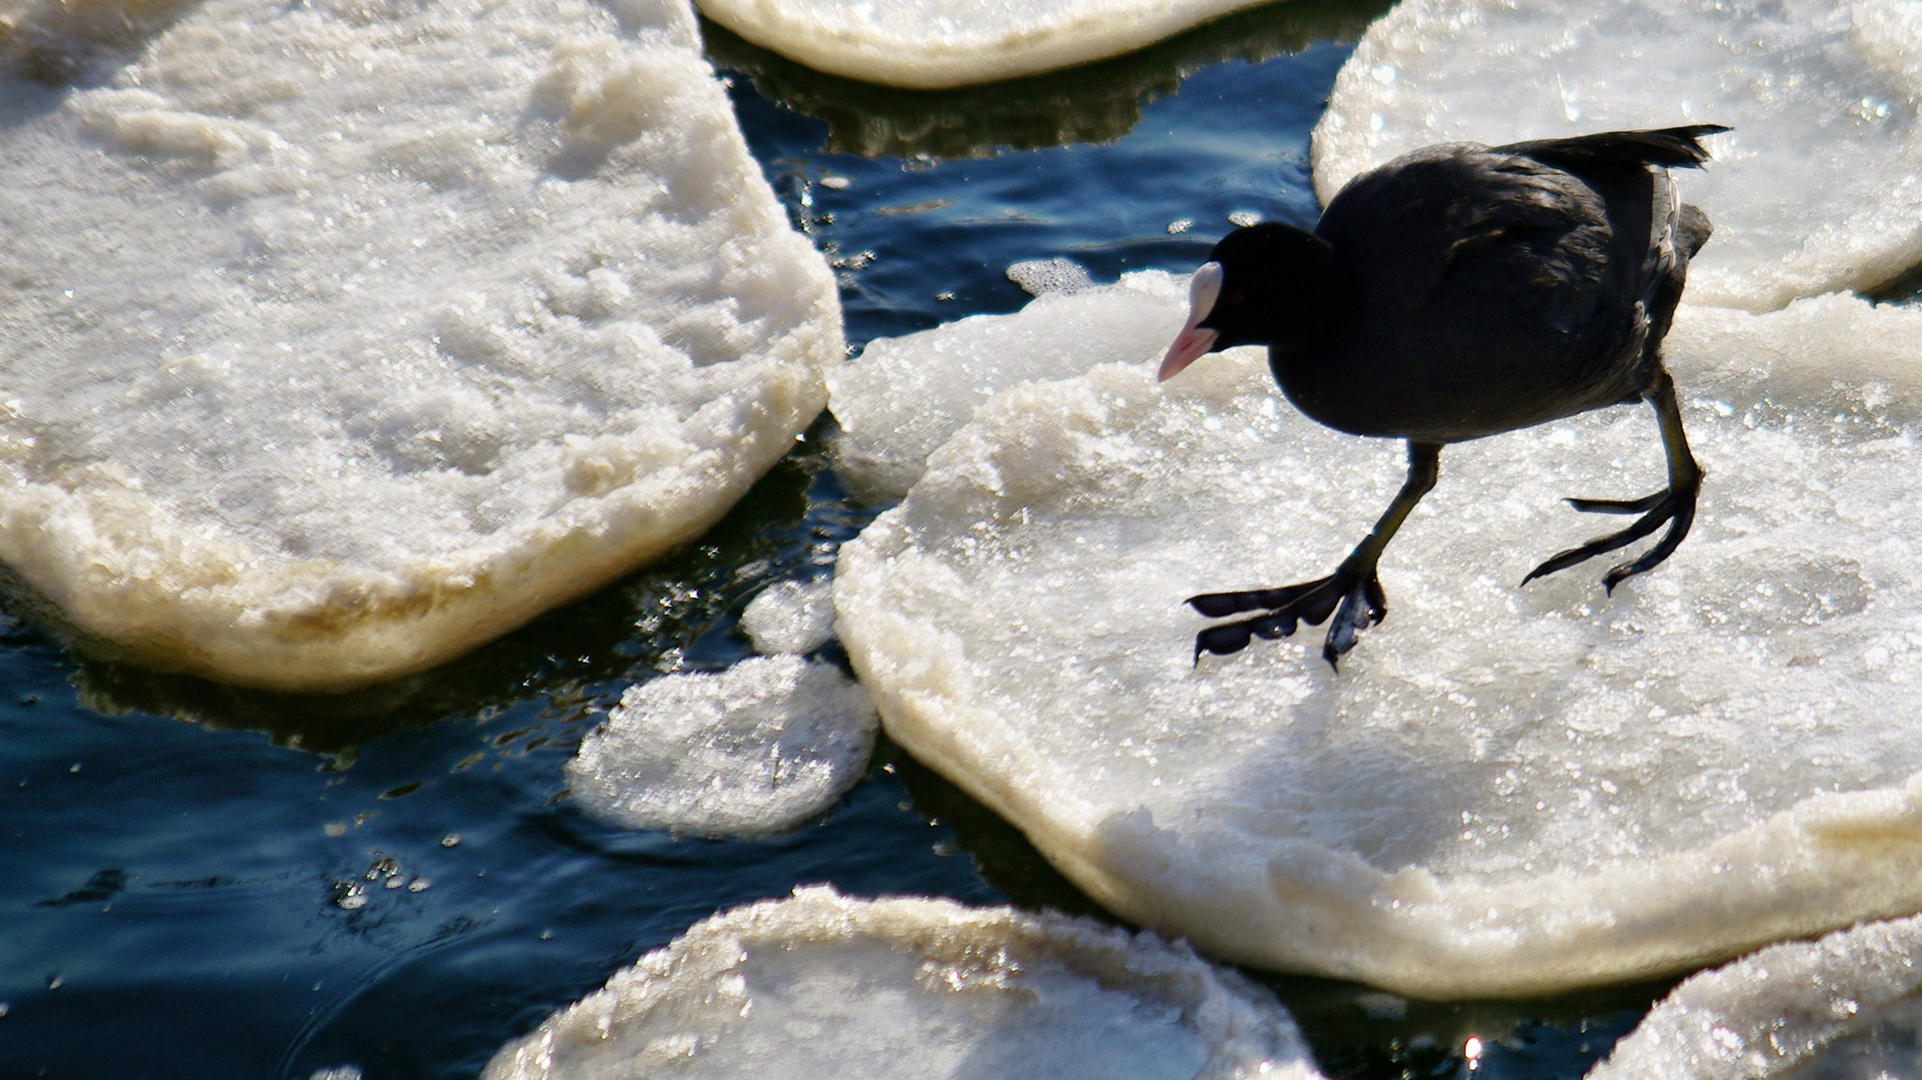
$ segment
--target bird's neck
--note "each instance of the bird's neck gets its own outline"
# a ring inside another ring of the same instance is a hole
[[[1358,274],[1340,251],[1322,242],[1303,253],[1304,264],[1289,283],[1286,296],[1279,298],[1286,332],[1270,343],[1275,356],[1316,357],[1339,351],[1358,325],[1360,318],[1360,284]]]

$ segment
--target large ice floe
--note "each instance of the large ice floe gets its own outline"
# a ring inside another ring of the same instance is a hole
[[[1084,920],[1003,908],[973,909],[938,899],[845,899],[825,887],[812,887],[705,920],[498,1053],[483,1074],[488,1080],[608,1080],[632,1076],[698,1078],[995,1078],[999,1080],[1101,1080],[1121,1076],[1145,1080],[1318,1079],[1295,1025],[1272,995],[1231,971],[1210,966],[1185,948]]]
[[[1352,175],[1424,144],[1460,140],[1494,143],[1571,133],[1704,122],[1732,125],[1736,131],[1709,142],[1715,160],[1706,170],[1677,173],[1684,198],[1702,207],[1717,227],[1714,238],[1689,269],[1690,300],[1767,311],[1800,296],[1878,286],[1922,260],[1922,8],[1911,0],[1605,0],[1581,3],[1517,4],[1499,0],[1406,0],[1373,26],[1345,66],[1314,138],[1315,183],[1325,201]]]
[[[1342,436],[1300,417],[1275,391],[1258,350],[1233,350],[1158,388],[1149,362],[1005,390],[938,451],[906,499],[842,549],[835,582],[839,634],[894,739],[1020,827],[1061,870],[1112,910],[1235,962],[1353,978],[1419,996],[1522,995],[1687,969],[1781,938],[1922,909],[1922,748],[1913,735],[1915,681],[1922,672],[1922,448],[1922,312],[1833,294],[1768,314],[1685,306],[1667,345],[1706,482],[1694,533],[1667,564],[1604,594],[1605,560],[1518,587],[1536,562],[1599,531],[1562,497],[1635,497],[1660,486],[1664,475],[1655,419],[1646,408],[1619,408],[1447,449],[1439,483],[1389,548],[1381,570],[1390,614],[1333,673],[1318,657],[1320,631],[1195,664],[1190,642],[1204,622],[1181,602],[1202,591],[1286,584],[1325,575],[1368,529],[1403,479],[1401,444]]]
[[[955,87],[1041,73],[1131,52],[1203,22],[1266,0],[1033,0],[1018,4],[992,0],[699,0],[702,13],[751,42],[823,72],[881,84],[920,89]]]
[[[1635,1031],[1618,1043],[1607,1060],[1589,1073],[1589,1080],[1891,1080],[1922,1075],[1922,917],[1861,925],[1811,942],[1800,941],[1771,946],[1720,969],[1692,976],[1652,1009]]]
[[[875,710],[866,692],[830,664],[781,655],[749,658],[720,673],[675,673],[629,688],[602,727],[588,736],[565,769],[573,796],[593,814],[628,827],[707,836],[761,836],[790,829],[824,812],[865,774],[875,737]]]
[[[1156,269],[1125,274],[1115,284],[1080,286],[1067,272],[1043,281],[1041,267],[1013,271],[1038,297],[1016,314],[974,316],[899,338],[873,340],[856,362],[829,371],[830,408],[842,430],[836,444],[838,466],[858,493],[875,501],[900,497],[921,474],[926,458],[972,416],[976,407],[997,391],[1018,382],[1079,374],[1100,363],[1145,360],[1157,354],[1180,328],[1187,311],[1187,281]]]
[[[189,9],[125,61],[65,87],[0,75],[0,269],[0,557],[80,629],[147,660],[226,680],[289,688],[339,687],[427,667],[702,533],[783,453],[825,402],[820,365],[842,353],[838,306],[828,269],[788,220],[744,144],[722,87],[700,55],[693,12],[678,0],[454,0],[430,5],[216,0]],[[123,30],[147,6],[105,4],[101,23]]]

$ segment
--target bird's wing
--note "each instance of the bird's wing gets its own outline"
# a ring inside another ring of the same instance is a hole
[[[1571,331],[1588,320],[1607,285],[1611,225],[1603,195],[1563,170],[1529,156],[1465,143],[1430,147],[1355,179],[1332,199],[1315,231],[1366,273],[1370,266],[1384,269],[1363,287],[1393,310],[1415,315],[1445,294],[1458,300],[1488,290],[1528,296],[1549,323]]]

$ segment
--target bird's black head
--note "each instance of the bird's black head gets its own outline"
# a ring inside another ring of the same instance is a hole
[[[1215,245],[1206,264],[1197,270],[1191,283],[1189,320],[1164,358],[1159,377],[1166,380],[1206,353],[1242,345],[1287,346],[1310,335],[1331,315],[1326,305],[1339,277],[1334,254],[1327,242],[1301,229],[1278,223],[1262,223],[1235,229]]]

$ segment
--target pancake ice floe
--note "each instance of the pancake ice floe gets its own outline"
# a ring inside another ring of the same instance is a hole
[[[1021,4],[983,0],[700,0],[701,12],[748,41],[823,72],[886,85],[922,89],[963,86],[1047,72],[1126,53],[1263,0],[1034,0]]]
[[[1922,414],[1922,312],[1836,294],[1766,315],[1684,306],[1666,347],[1706,482],[1691,538],[1660,570],[1603,593],[1600,566],[1517,587],[1530,566],[1598,530],[1562,497],[1634,498],[1665,479],[1648,410],[1624,407],[1448,448],[1439,485],[1411,516],[1381,567],[1390,615],[1336,675],[1319,657],[1316,632],[1195,663],[1191,594],[1299,581],[1341,557],[1402,481],[1402,444],[1345,437],[1306,420],[1276,394],[1259,350],[1232,350],[1157,388],[1151,365],[1098,367],[1084,376],[1005,390],[937,452],[909,496],[842,549],[835,578],[839,635],[894,740],[1021,828],[1056,866],[1110,910],[1233,962],[1349,978],[1418,996],[1530,995],[1687,969],[1778,939],[1922,909],[1922,752],[1913,735],[1914,682],[1922,673],[1922,456],[1914,437]]]
[[[825,401],[820,365],[841,355],[838,303],[826,265],[790,225],[744,144],[723,89],[700,54],[692,10],[673,0],[448,3],[423,6],[217,0],[189,9],[130,58],[71,86],[48,86],[16,73],[0,79],[9,123],[0,138],[0,557],[83,633],[142,660],[225,680],[291,689],[338,688],[426,668],[698,536],[786,451]]]
[[[806,581],[783,581],[770,586],[754,598],[743,611],[740,624],[757,651],[765,655],[812,653],[833,639],[832,581],[824,577]]]
[[[1009,274],[1031,292],[1065,282],[1074,286],[1045,291],[1016,314],[972,316],[903,337],[871,341],[857,361],[829,370],[830,408],[842,430],[835,445],[838,466],[858,493],[875,501],[901,497],[921,474],[926,458],[972,416],[974,409],[995,392],[1021,381],[1077,375],[1100,363],[1145,361],[1157,356],[1187,315],[1187,281],[1158,270],[1132,272],[1111,285],[1085,285],[1058,264],[1018,264]]]
[[[866,692],[830,664],[783,655],[749,658],[719,673],[673,673],[627,689],[603,726],[589,735],[565,769],[572,795],[594,815],[628,827],[707,836],[760,836],[788,830],[824,812],[865,774],[874,741],[876,713]]]
[[[1922,26],[1922,11],[1908,1],[1755,0],[1616,0],[1577,4],[1514,4],[1491,0],[1409,0],[1375,23],[1345,66],[1313,139],[1316,187],[1325,202],[1351,176],[1422,145],[1462,140],[1493,144],[1574,133],[1707,122],[1733,125],[1734,132],[1709,141],[1715,159],[1705,170],[1676,173],[1684,200],[1699,205],[1716,225],[1715,235],[1690,267],[1686,301],[1764,310],[1779,308],[1796,297],[1879,286],[1922,261]]]
[[[1318,1077],[1294,1023],[1268,991],[1195,957],[1187,948],[1080,919],[1001,908],[974,909],[941,899],[845,899],[826,887],[808,887],[785,900],[763,902],[708,919],[499,1052],[482,1075],[488,1080],[610,1080],[617,1077],[734,1078],[997,1078],[1001,1080],[1230,1080],[1314,1080]]]
[[[1692,976],[1659,1003],[1589,1076],[1589,1080],[1888,1080],[1922,1074],[1922,917],[1862,925],[1812,941],[1789,942],[1769,947],[1722,968]]]

